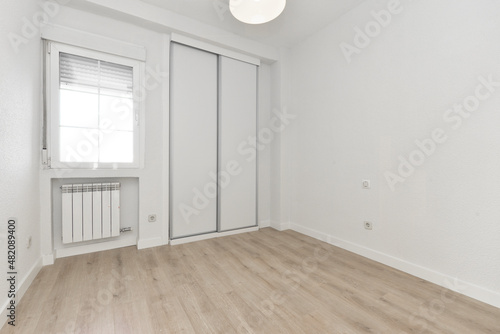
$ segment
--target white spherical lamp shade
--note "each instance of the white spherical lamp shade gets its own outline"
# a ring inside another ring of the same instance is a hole
[[[250,24],[260,24],[268,22],[279,16],[283,11],[286,5],[286,0],[230,0],[229,6],[232,14],[235,18],[242,22]]]

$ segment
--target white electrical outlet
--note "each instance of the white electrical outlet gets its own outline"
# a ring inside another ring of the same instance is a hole
[[[152,214],[148,215],[148,222],[156,222],[157,218],[156,214]]]
[[[367,230],[371,230],[373,229],[373,225],[372,222],[365,221],[364,224],[364,228]]]
[[[29,249],[31,247],[32,241],[32,236],[28,236],[26,239],[26,244],[25,244],[27,249]]]
[[[370,189],[371,187],[370,180],[363,180],[362,183],[362,188],[365,189]]]

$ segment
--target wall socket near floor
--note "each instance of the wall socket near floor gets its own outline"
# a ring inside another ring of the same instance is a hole
[[[370,180],[362,180],[362,189],[369,189],[371,188],[371,184]]]
[[[366,221],[364,221],[364,228],[367,230],[372,230],[373,228],[373,226],[372,222]]]
[[[156,222],[157,218],[156,214],[152,214],[148,215],[148,222]]]

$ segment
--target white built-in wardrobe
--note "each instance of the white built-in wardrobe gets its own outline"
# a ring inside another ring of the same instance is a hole
[[[257,158],[242,154],[255,140],[257,129],[257,65],[252,63],[221,55],[178,43],[171,43],[170,86],[170,238],[175,239],[246,228],[257,226]]]

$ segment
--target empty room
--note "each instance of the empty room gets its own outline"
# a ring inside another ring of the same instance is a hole
[[[0,5],[0,249],[0,333],[55,334],[192,333],[475,334],[500,332],[500,2],[491,0],[5,0]]]

